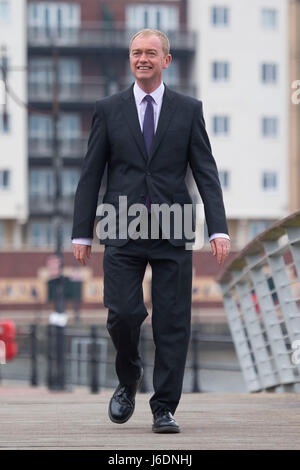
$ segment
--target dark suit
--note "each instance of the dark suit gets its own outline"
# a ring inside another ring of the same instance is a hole
[[[228,233],[222,194],[215,162],[205,128],[201,101],[175,93],[166,86],[157,129],[149,157],[146,151],[131,85],[127,90],[97,102],[86,154],[75,198],[74,219],[72,238],[92,238],[100,184],[106,163],[108,173],[107,190],[103,200],[114,205],[118,211],[118,196],[127,195],[129,205],[136,203],[144,203],[148,193],[152,203],[188,204],[192,202],[185,183],[186,170],[189,163],[204,205],[204,209],[209,235],[216,233]],[[117,350],[116,369],[120,382],[131,383],[137,379],[141,363],[138,348],[140,326],[147,314],[143,301],[142,282],[147,263],[152,266],[152,325],[156,349],[153,382],[155,392],[149,403],[153,412],[166,405],[174,413],[180,398],[190,330],[192,270],[192,251],[184,249],[187,241],[183,235],[180,240],[173,237],[172,223],[170,240],[163,239],[161,229],[159,240],[106,239],[99,242],[106,244],[103,262],[104,274],[104,304],[109,309],[107,327]],[[133,217],[128,217],[128,224]]]

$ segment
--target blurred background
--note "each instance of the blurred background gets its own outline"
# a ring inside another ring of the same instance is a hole
[[[49,387],[62,389],[73,384],[109,387],[115,386],[114,352],[105,329],[107,311],[103,305],[103,278],[102,261],[103,249],[95,235],[91,260],[84,268],[73,258],[71,240],[74,196],[87,143],[95,101],[124,89],[133,83],[128,60],[129,38],[137,31],[145,27],[163,30],[170,39],[173,61],[164,74],[164,81],[171,89],[202,100],[206,125],[219,171],[231,239],[231,259],[274,223],[299,209],[300,195],[299,175],[300,163],[300,91],[300,35],[299,30],[300,0],[292,0],[84,0],[47,1],[0,0],[0,322],[0,338],[17,345],[0,367],[2,380],[22,380],[35,385],[47,382]],[[215,279],[221,270],[212,256],[205,226],[205,247],[194,253],[192,313],[193,331],[185,382],[185,391],[242,391],[246,390],[227,320],[221,291]],[[151,270],[149,266],[144,279],[144,297],[149,315],[143,327],[142,347],[148,368],[143,388],[150,389],[153,357],[151,322]],[[190,191],[196,203],[200,198],[190,180]],[[99,203],[104,193],[106,182],[104,176],[99,195]]]

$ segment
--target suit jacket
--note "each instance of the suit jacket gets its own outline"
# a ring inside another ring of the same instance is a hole
[[[112,204],[116,209],[118,228],[119,206],[119,196],[127,195],[127,206],[136,203],[144,204],[148,193],[152,203],[163,204],[193,204],[185,182],[188,163],[189,164],[204,205],[204,210],[209,236],[214,233],[228,233],[224,204],[216,165],[205,128],[201,101],[172,91],[166,85],[157,128],[149,157],[148,156],[140,126],[133,91],[133,84],[128,89],[96,102],[86,155],[83,162],[81,175],[75,195],[72,238],[93,238],[94,225],[98,201],[99,190],[103,174],[107,163],[107,189],[102,201]],[[169,240],[174,246],[181,246],[194,240],[185,239],[184,230],[181,239],[174,238],[174,227],[171,220],[171,234]],[[100,239],[100,243],[118,246],[124,245],[129,239]],[[128,224],[136,217],[132,216],[128,218]]]

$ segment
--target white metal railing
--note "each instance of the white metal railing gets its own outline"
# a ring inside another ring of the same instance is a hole
[[[51,46],[74,47],[105,48],[116,48],[124,50],[128,49],[130,39],[137,31],[129,29],[123,24],[116,24],[109,26],[102,23],[92,22],[94,23],[84,23],[77,27],[73,27],[49,28],[45,26],[28,26],[28,44],[32,47],[47,47]],[[171,44],[172,50],[177,50],[194,51],[196,46],[196,32],[180,29],[173,31],[166,31]]]
[[[87,148],[88,137],[86,136],[73,137],[75,138],[65,137],[58,140],[59,146],[59,150],[61,157],[66,158],[83,158]],[[53,157],[53,139],[44,137],[29,137],[29,157]]]
[[[134,81],[133,77],[129,77],[127,81],[123,80],[113,80],[109,81],[102,78],[96,81],[92,81],[72,82],[67,82],[59,83],[58,88],[58,98],[60,102],[77,103],[93,103],[98,99],[114,94],[128,87]],[[40,81],[29,81],[28,86],[28,94],[30,102],[52,102],[53,98],[53,84]],[[196,96],[196,86],[181,81],[174,85],[170,84],[169,87],[175,91],[192,96]]]
[[[224,304],[231,332],[245,381],[249,391],[273,390],[296,391],[297,385],[300,381],[300,361],[295,360],[295,351],[294,346],[300,338],[300,210],[276,223],[260,234],[229,262],[217,279],[222,291]]]

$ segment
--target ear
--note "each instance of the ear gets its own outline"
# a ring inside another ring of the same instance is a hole
[[[172,60],[172,58],[171,54],[168,54],[165,58],[165,62],[163,68],[166,69],[168,68]]]

